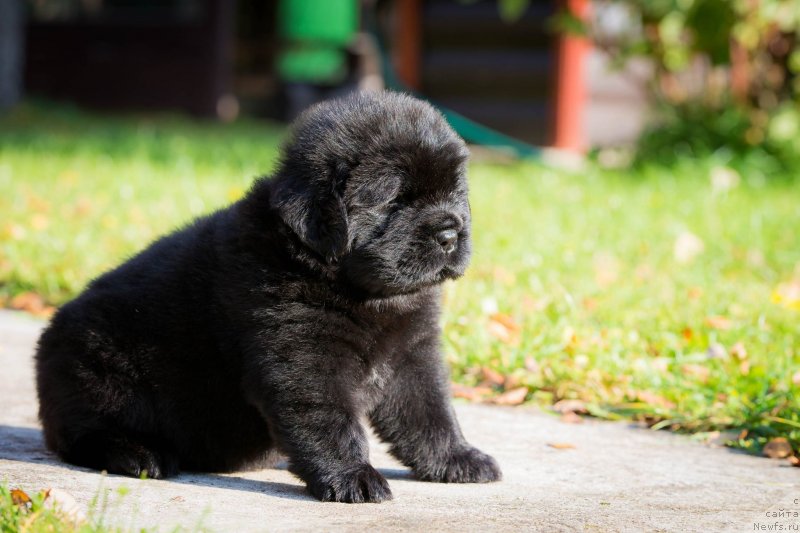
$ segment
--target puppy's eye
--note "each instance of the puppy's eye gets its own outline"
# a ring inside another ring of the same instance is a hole
[[[395,197],[394,201],[401,204],[408,205],[412,203],[416,200],[416,194],[413,193],[415,192],[410,190],[406,190],[401,192]]]

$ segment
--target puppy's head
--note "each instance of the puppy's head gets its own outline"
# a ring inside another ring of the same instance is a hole
[[[283,219],[306,245],[323,260],[337,266],[338,273],[348,283],[375,296],[409,293],[463,274],[470,257],[470,218],[465,171],[468,152],[465,144],[430,105],[402,94],[385,93],[360,93],[314,106],[298,118],[286,146],[273,191],[272,201]]]

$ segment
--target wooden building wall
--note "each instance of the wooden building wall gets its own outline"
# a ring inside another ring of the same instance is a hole
[[[531,0],[528,7],[518,20],[508,21],[501,19],[496,0],[483,0],[468,3],[451,0],[421,0],[421,36],[419,86],[424,94],[470,118],[506,133],[535,144],[547,144],[551,141],[555,66],[555,38],[546,28],[547,21],[554,12],[556,3],[548,0]]]

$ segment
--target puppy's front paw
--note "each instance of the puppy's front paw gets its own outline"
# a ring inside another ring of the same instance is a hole
[[[327,501],[351,503],[378,503],[392,499],[392,494],[388,484],[384,477],[369,464],[364,464],[352,469],[323,477],[308,484],[309,491],[317,498],[322,501]]]
[[[502,477],[500,467],[492,457],[475,448],[467,447],[453,452],[445,463],[429,470],[418,472],[417,475],[421,480],[428,481],[451,483],[481,483],[499,481]]]

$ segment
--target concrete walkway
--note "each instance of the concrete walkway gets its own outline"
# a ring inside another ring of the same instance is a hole
[[[169,481],[141,480],[100,474],[62,464],[44,448],[38,427],[31,355],[43,323],[15,313],[0,310],[0,479],[29,491],[55,487],[72,495],[83,509],[100,491],[112,493],[108,517],[121,526],[157,527],[163,531],[179,525],[194,529],[198,524],[213,531],[370,531],[374,530],[469,531],[749,531],[766,530],[800,531],[800,470],[782,461],[773,461],[694,443],[688,438],[611,423],[588,421],[583,424],[566,424],[549,415],[523,408],[504,408],[459,404],[457,409],[466,438],[497,458],[506,474],[504,482],[485,485],[448,485],[417,482],[376,443],[372,447],[372,463],[388,477],[396,499],[383,504],[353,505],[317,502],[308,496],[300,482],[282,468],[225,475],[182,475]],[[570,443],[575,449],[553,449],[547,443]],[[120,499],[113,488],[130,488],[130,493]]]

